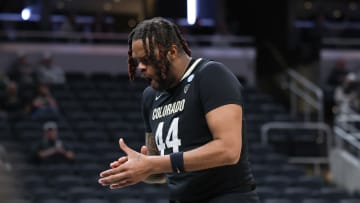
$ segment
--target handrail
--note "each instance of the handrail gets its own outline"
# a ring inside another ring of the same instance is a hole
[[[268,132],[273,129],[309,129],[320,130],[324,131],[327,135],[326,139],[327,143],[327,150],[329,151],[331,147],[332,143],[332,133],[331,129],[327,124],[320,122],[270,122],[263,125],[262,124],[261,131],[261,142],[263,145],[267,145],[269,141],[268,136],[269,138],[269,136]],[[328,162],[327,157],[322,157],[314,156],[312,157],[290,157],[289,159],[289,163],[302,164],[313,164],[314,166],[314,172],[317,176],[321,174],[321,170],[320,165]]]
[[[354,136],[350,133],[348,133],[343,129],[338,126],[334,126],[334,132],[336,136],[335,138],[341,138],[341,139],[346,141],[358,150],[358,156],[360,156],[360,141]],[[344,147],[342,143],[341,143],[339,139],[336,139],[335,143],[337,147],[342,148]]]
[[[326,124],[322,122],[273,122],[269,122],[262,125],[261,130],[261,143],[265,145],[267,145],[269,141],[268,140],[269,135],[268,132],[273,129],[309,129],[320,130],[324,131],[327,135],[327,144],[328,150],[330,149],[332,142],[332,132],[330,127]]]
[[[322,44],[324,44],[326,46],[359,46],[360,44],[360,39],[358,38],[348,38],[342,37],[344,38],[334,37],[324,37],[322,40]]]
[[[319,97],[323,95],[321,88],[318,87],[318,86],[311,82],[306,78],[295,71],[291,69],[288,70],[289,75],[293,77],[295,79],[300,82],[311,91],[311,90]]]
[[[302,98],[306,103],[312,107],[317,110],[318,114],[317,122],[323,122],[324,118],[323,101],[323,93],[322,89],[295,71],[291,69],[287,70],[287,74],[290,79],[286,85],[290,92],[290,108],[292,116],[296,117],[297,111],[297,100],[296,96]],[[305,115],[305,121],[309,121],[309,112],[307,111]],[[300,84],[304,88],[302,89],[300,88]],[[307,109],[305,110],[309,110],[307,105]]]
[[[354,113],[344,114],[340,114],[335,116],[335,120],[334,124],[339,127],[352,134],[351,135],[357,138],[358,139],[360,139],[360,133],[358,127],[357,127],[353,124],[357,122],[360,122],[360,114],[353,112]]]
[[[360,122],[360,114],[353,112],[354,113],[346,114],[340,114],[335,117],[337,123],[338,122]]]
[[[4,146],[2,145],[0,145],[0,168],[2,168],[8,171],[10,171],[12,169],[12,165],[8,162],[6,156],[7,158],[6,154],[7,152]]]

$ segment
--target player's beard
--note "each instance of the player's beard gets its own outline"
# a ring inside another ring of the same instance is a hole
[[[156,87],[153,86],[153,88],[159,91],[161,91],[169,89],[173,83],[174,82],[170,76],[169,78],[169,70],[171,65],[169,60],[165,57],[164,60],[164,73],[161,72],[161,67],[158,65],[155,67],[157,79],[155,81],[157,82],[158,86]],[[159,62],[158,64],[160,64]]]

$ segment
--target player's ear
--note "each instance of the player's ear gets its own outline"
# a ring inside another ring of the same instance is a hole
[[[175,45],[171,45],[167,54],[169,60],[174,60],[176,57],[178,53],[178,47]]]

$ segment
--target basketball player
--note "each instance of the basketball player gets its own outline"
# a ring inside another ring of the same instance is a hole
[[[119,140],[120,148],[128,155],[110,163],[110,169],[100,173],[99,183],[112,189],[125,187],[143,181],[149,183],[167,183],[170,191],[170,203],[202,202],[217,203],[248,203],[259,202],[248,160],[245,125],[243,118],[243,102],[240,83],[230,70],[221,63],[205,59],[191,57],[191,51],[176,25],[163,18],[158,17],[146,20],[136,26],[129,36],[128,66],[130,79],[134,80],[136,70],[140,71],[141,77],[149,81],[149,86],[144,90],[142,100],[142,109],[146,133],[146,144],[139,153],[128,147],[123,139]]]

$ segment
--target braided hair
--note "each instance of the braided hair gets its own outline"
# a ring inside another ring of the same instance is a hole
[[[187,55],[191,56],[191,51],[188,45],[180,31],[178,27],[173,23],[161,17],[156,17],[151,19],[145,20],[139,24],[131,31],[129,35],[128,46],[129,46],[128,53],[128,72],[130,80],[135,80],[135,74],[138,63],[132,58],[132,42],[140,39],[142,40],[146,56],[149,60],[149,63],[155,65],[155,67],[159,67],[159,71],[163,80],[164,79],[169,68],[169,62],[166,57],[166,55],[172,45],[176,45],[181,48],[181,51],[184,51]],[[155,48],[158,48],[159,52],[160,59],[157,59],[154,52]]]

